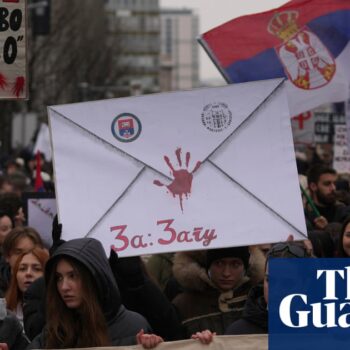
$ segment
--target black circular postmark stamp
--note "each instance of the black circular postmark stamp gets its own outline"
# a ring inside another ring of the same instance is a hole
[[[201,117],[203,125],[209,130],[213,132],[220,132],[224,130],[229,127],[232,121],[232,113],[228,107],[226,103],[220,102],[211,103],[206,105],[203,110]]]

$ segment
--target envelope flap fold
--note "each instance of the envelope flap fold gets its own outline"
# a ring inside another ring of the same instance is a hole
[[[58,203],[58,212],[60,221],[63,225],[63,239],[67,231],[70,238],[85,236],[129,185],[141,169],[140,164],[122,156],[107,144],[100,141],[64,118],[52,108],[49,108],[49,117],[52,143],[55,150],[54,160],[56,195]],[[79,212],[85,213],[82,217],[76,218],[74,212],[79,206]],[[63,202],[70,205],[59,206]]]
[[[174,168],[185,162],[185,154],[189,151],[192,168],[198,162],[203,162],[257,109],[262,105],[281,83],[282,78],[268,81],[227,86],[216,88],[197,89],[198,90],[141,96],[136,98],[124,98],[57,106],[52,107],[58,112],[76,124],[107,142],[118,150],[124,152],[134,159],[166,176],[171,177],[172,173],[169,163],[164,160],[167,156]],[[177,149],[181,150],[181,160],[175,153]]]

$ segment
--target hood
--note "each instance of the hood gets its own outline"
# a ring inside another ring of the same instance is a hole
[[[247,273],[250,278],[252,285],[256,285],[262,282],[264,278],[265,274],[265,268],[266,258],[263,251],[262,252],[261,246],[257,245],[253,245],[255,246],[250,246],[250,253],[249,268],[247,272]]]
[[[175,254],[173,268],[173,272],[174,276],[181,286],[186,290],[196,291],[201,292],[207,291],[209,289],[215,288],[208,276],[206,269],[206,251],[189,251],[185,252],[180,252]]]
[[[66,256],[73,258],[78,261],[88,269],[96,283],[98,297],[105,317],[107,321],[111,320],[115,316],[119,309],[121,304],[121,299],[118,287],[115,280],[106,255],[102,245],[98,240],[91,238],[82,238],[68,241],[58,247],[46,265],[45,274],[45,280],[52,273],[52,269],[55,261],[60,258]]]

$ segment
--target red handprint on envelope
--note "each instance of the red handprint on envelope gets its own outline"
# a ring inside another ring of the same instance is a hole
[[[181,148],[177,148],[175,152],[180,169],[175,170],[168,156],[164,156],[164,160],[170,169],[174,179],[169,185],[165,185],[158,180],[154,180],[153,183],[158,186],[166,186],[167,188],[174,197],[179,196],[181,210],[183,211],[183,195],[187,198],[191,191],[193,177],[193,173],[200,167],[201,163],[200,161],[197,162],[194,168],[191,172],[188,170],[190,159],[190,153],[186,152],[185,160],[185,164],[186,168],[182,168]]]

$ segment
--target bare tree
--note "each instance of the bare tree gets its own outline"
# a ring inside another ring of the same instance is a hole
[[[80,0],[62,0],[54,2],[51,36],[36,39],[33,44],[33,53],[29,64],[33,73],[32,82],[31,99],[37,104],[46,106],[52,104],[74,102],[82,99],[82,91],[85,83],[89,86],[104,86],[121,74],[113,63],[114,48],[108,45],[108,23],[102,0],[84,0],[83,5]],[[101,98],[101,96],[89,96],[93,98]]]
[[[61,0],[57,1],[51,0],[51,27],[49,35],[33,37],[30,34],[30,22],[29,26],[28,65],[29,78],[29,102],[0,101],[0,127],[2,131],[0,136],[3,141],[2,148],[9,149],[10,125],[13,112],[24,109],[37,112],[42,119],[46,119],[46,109],[47,105],[77,102],[83,100],[105,98],[104,88],[114,84],[120,75],[124,74],[115,63],[115,56],[118,52],[118,42],[111,43],[108,34],[108,19],[104,6],[105,0]],[[94,89],[97,85],[98,89]]]

